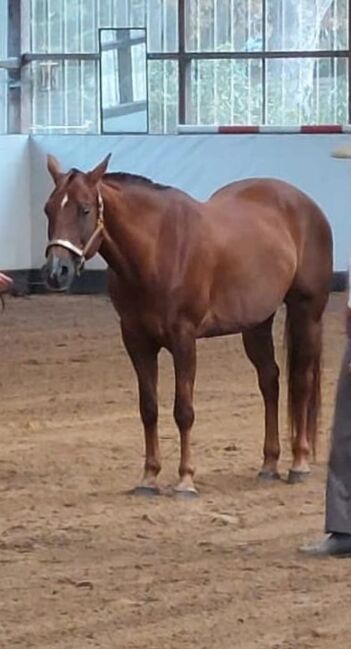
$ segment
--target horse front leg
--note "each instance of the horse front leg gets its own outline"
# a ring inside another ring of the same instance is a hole
[[[191,449],[190,442],[191,432],[195,417],[193,405],[193,393],[196,371],[196,342],[194,333],[191,330],[183,329],[178,331],[171,349],[173,357],[175,376],[175,389],[174,416],[180,435],[180,458],[179,471],[180,481],[175,489],[176,493],[188,496],[193,496],[198,494],[193,482],[194,470],[191,460]]]
[[[145,443],[145,455],[144,474],[141,484],[135,488],[134,493],[145,495],[157,495],[159,491],[157,477],[161,469],[157,422],[158,418],[157,384],[158,378],[158,355],[160,347],[147,337],[127,330],[122,325],[122,334],[124,343],[137,375],[139,394],[139,404],[140,414],[144,429]]]

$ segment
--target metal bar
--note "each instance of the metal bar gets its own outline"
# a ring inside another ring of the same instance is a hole
[[[298,84],[299,82],[298,88],[298,92],[301,97],[302,89],[302,67],[300,64],[298,73],[299,79]],[[303,109],[302,102],[299,102],[299,108],[298,106],[299,114],[299,122],[300,124],[303,120]],[[319,68],[319,60],[316,65],[318,70]]]
[[[20,33],[20,52],[30,51],[32,48],[32,35],[31,31],[32,21],[32,13],[31,0],[20,0],[20,12],[21,17],[20,28],[19,35]],[[9,6],[15,5],[19,0],[14,0],[16,1],[9,0]]]
[[[53,83],[55,72],[54,68],[58,66],[47,66],[48,82],[48,89],[46,93],[47,107],[46,105],[47,119],[47,123],[51,125],[53,123],[52,106]],[[46,0],[46,19],[47,41],[47,47],[48,51],[52,51],[51,26],[51,17],[52,13],[50,0]]]
[[[20,56],[21,48],[21,32],[20,28],[21,24],[21,4],[20,0],[9,0],[8,5],[8,28],[7,49],[7,53],[10,58]]]
[[[147,60],[178,60],[183,59],[187,62],[194,60],[206,59],[211,60],[216,59],[220,60],[231,59],[235,60],[254,59],[282,59],[311,58],[348,58],[350,54],[350,50],[342,50],[294,51],[278,51],[266,52],[262,51],[240,52],[187,52],[179,50],[179,52],[159,53],[147,53]],[[32,61],[43,60],[61,61],[64,60],[99,60],[99,52],[93,53],[74,52],[66,53],[37,53],[25,52],[21,58],[22,65]]]
[[[349,50],[315,50],[293,51],[271,51],[267,52],[263,51],[250,51],[230,52],[226,51],[214,52],[190,52],[148,53],[146,57],[150,60],[160,60],[171,59],[176,60],[185,59],[185,61],[198,60],[204,59],[211,60],[231,59],[236,60],[259,59],[285,59],[308,58],[347,58],[350,54]]]
[[[262,123],[265,124],[267,120],[267,113],[266,83],[266,62],[264,58],[262,61],[261,79],[262,89],[262,111],[261,113]],[[267,11],[266,0],[262,0],[262,46],[264,51],[266,51],[266,45],[267,47],[266,38],[266,27]]]
[[[90,124],[88,121],[81,125],[58,125],[38,124],[28,127],[28,131],[34,133],[45,131],[55,132],[56,131],[64,131],[65,133],[68,131],[88,133],[90,129]]]
[[[102,51],[106,51],[120,47],[125,47],[133,45],[141,44],[145,42],[145,29],[139,28],[112,28],[111,32],[112,31],[121,31],[128,32],[128,35],[122,35],[120,38],[117,36],[116,40],[102,43]],[[142,32],[142,35],[137,37],[132,37],[129,35],[130,31],[137,31]],[[102,31],[110,30],[110,28],[101,28]]]
[[[104,133],[103,109],[103,100],[102,77],[102,58],[101,54],[102,42],[102,34],[100,28],[98,31],[98,45],[99,49],[98,62],[99,73],[98,74],[98,82],[99,90],[98,94],[99,98],[99,120],[98,129],[100,133]]]
[[[120,104],[113,107],[105,108],[103,112],[105,118],[109,118],[123,116],[146,110],[146,100],[140,100],[129,103]]]
[[[163,97],[163,113],[162,120],[163,132],[167,132],[168,116],[168,85],[167,80],[168,82],[167,71],[167,63],[163,63],[163,92],[164,90]]]
[[[145,65],[145,73],[146,95],[146,100],[147,122],[147,133],[151,132],[150,131],[150,106],[149,83],[149,67],[147,63],[147,44],[148,40],[147,27],[145,27],[145,52],[146,56]],[[146,4],[145,6],[145,26],[146,24]]]
[[[161,0],[160,13],[160,25],[161,47],[162,51],[166,51],[167,49],[167,41],[166,36],[167,32],[166,17],[166,9],[164,0]]]
[[[0,87],[3,83],[2,89],[3,93],[3,101],[0,107],[0,133],[4,133],[8,132],[9,111],[8,110],[8,98],[10,90],[10,86],[8,83],[10,74],[0,72]],[[9,15],[9,11],[8,0],[0,0],[0,11],[2,15],[2,23],[0,26],[0,49],[2,60],[5,60],[8,55],[8,37]],[[14,72],[12,72],[12,76],[14,76]]]
[[[21,133],[21,70],[16,66],[15,68],[11,67],[7,68],[9,70],[8,77],[8,91],[7,114],[7,131],[10,133]],[[8,33],[7,52],[10,59],[16,59],[20,56],[21,48],[21,4],[20,0],[9,0],[8,5]]]
[[[34,89],[32,75],[32,70],[28,67],[22,67],[21,61],[21,132],[26,133],[30,130],[31,125],[35,123],[36,115],[35,111],[36,105],[33,89]],[[21,40],[21,48],[20,53],[29,51],[33,48],[34,36],[32,27],[34,18],[34,6],[32,6],[31,0],[21,0],[21,22],[20,26]]]
[[[131,51],[131,47],[125,46],[121,47],[118,47],[117,51],[118,69],[118,78],[120,101],[123,105],[123,103],[133,102],[133,73]]]
[[[348,61],[348,120],[351,124],[351,0],[349,0],[348,5],[348,51],[347,55]]]
[[[217,121],[218,99],[218,94],[217,90],[218,90],[217,84],[218,78],[217,72],[218,72],[216,64],[214,64],[213,73],[213,98],[214,118],[215,124]],[[218,15],[218,9],[217,0],[213,0],[213,44],[214,50],[217,50],[217,41],[218,19],[217,21]]]
[[[319,123],[320,111],[320,69],[319,60],[316,64],[315,69],[316,90],[315,97],[315,102],[316,110],[315,115],[315,120],[310,120]],[[301,103],[299,106],[299,122],[301,123],[302,119],[301,118]],[[300,71],[299,78],[301,78],[301,69]]]
[[[334,118],[333,120],[336,124],[337,120],[337,75],[338,71],[337,60],[333,60],[332,64],[333,70],[333,116]]]
[[[68,66],[63,61],[62,72],[63,94],[63,122],[65,127],[68,126],[69,121],[68,117],[69,113],[68,102],[68,93],[67,91],[69,74],[68,73]],[[62,44],[64,51],[67,46],[67,6],[66,0],[63,0],[63,23]]]
[[[286,108],[286,71],[285,60],[282,64],[282,68],[281,72],[282,78],[281,90],[282,108],[282,122],[285,122]],[[282,7],[282,12],[281,35],[281,43],[285,48],[286,44],[286,27],[285,29],[286,21],[286,5],[285,0],[283,0]]]
[[[174,60],[179,61],[179,59],[184,57],[184,55],[179,53],[180,52],[176,52],[162,53],[164,52],[157,53],[153,53],[147,52],[147,59],[150,60]]]
[[[235,95],[234,86],[234,66],[232,62],[230,64],[230,121],[233,121],[234,117],[234,99]],[[229,10],[230,14],[229,17],[230,39],[231,49],[234,50],[235,35],[234,32],[234,22],[233,18],[234,14],[234,0],[230,0],[230,6]]]
[[[178,7],[178,23],[179,45],[179,52],[177,53],[179,78],[178,77],[179,89],[179,98],[178,96],[179,104],[179,113],[178,117],[179,123],[186,123],[186,113],[187,91],[187,67],[189,59],[187,57],[185,53],[185,31],[186,27],[185,16],[185,0],[179,0]],[[170,58],[168,56],[164,58]]]
[[[80,52],[60,53],[35,53],[25,52],[21,58],[21,66],[25,65],[34,61],[47,61],[47,60],[60,62],[67,60],[99,60],[99,53],[84,53]]]
[[[1,69],[12,70],[19,70],[21,66],[21,59],[18,55],[18,57],[12,57],[1,59],[0,60],[0,67]]]

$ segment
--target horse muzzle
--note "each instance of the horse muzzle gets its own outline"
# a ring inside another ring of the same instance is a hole
[[[48,251],[47,262],[42,268],[45,282],[48,288],[52,291],[60,292],[67,291],[70,287],[75,276],[77,270],[75,262],[69,253],[63,257],[57,255],[55,251],[52,249]]]

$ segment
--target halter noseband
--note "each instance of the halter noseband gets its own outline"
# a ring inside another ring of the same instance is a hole
[[[104,206],[101,194],[98,191],[98,213],[96,227],[94,231],[83,248],[80,248],[67,239],[54,239],[49,241],[46,247],[45,254],[46,258],[51,247],[55,246],[59,246],[71,252],[79,258],[78,273],[83,270],[87,255],[91,247],[97,238],[104,230]]]

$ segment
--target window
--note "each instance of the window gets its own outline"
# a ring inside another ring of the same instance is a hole
[[[147,47],[150,54],[159,52],[163,55],[178,52],[178,0],[105,0],[101,2],[94,0],[31,0],[30,59],[29,81],[32,87],[30,129],[35,132],[69,132],[73,130],[83,132],[98,132],[100,111],[99,103],[98,30],[103,27],[131,27],[147,29]],[[148,60],[149,104],[149,128],[151,132],[176,132],[178,120],[178,65],[176,61],[160,58]],[[111,58],[111,72],[114,63]]]
[[[100,38],[101,120],[101,129],[103,133],[146,133],[148,129],[147,76],[146,67],[146,30],[139,28],[128,29],[124,28],[103,28],[99,30]]]
[[[349,121],[348,93],[349,79],[348,24],[350,0],[242,0],[188,0],[186,19],[186,49],[189,54],[191,70],[190,112],[186,116],[188,122],[195,124],[258,124],[283,125],[336,123]]]
[[[5,69],[0,66],[0,133],[5,133],[7,130],[7,90],[8,78],[6,69]],[[0,17],[5,16],[4,20],[0,20],[0,60],[4,60],[7,56],[7,0],[0,0]]]
[[[22,101],[24,105],[21,128],[33,132],[67,132],[94,133],[100,131],[99,53],[98,34],[100,28],[145,28],[147,35],[147,59],[149,131],[155,133],[176,133],[178,123],[207,124],[256,124],[283,125],[337,123],[350,123],[349,89],[350,69],[349,21],[351,0],[22,0],[0,0],[0,16],[6,15],[6,8],[20,5],[29,12],[28,20],[23,20],[21,82]],[[1,98],[7,96],[8,76],[12,84],[15,75],[5,70],[0,60],[0,128],[5,128],[6,105]],[[6,56],[6,21],[0,20],[0,56]]]

